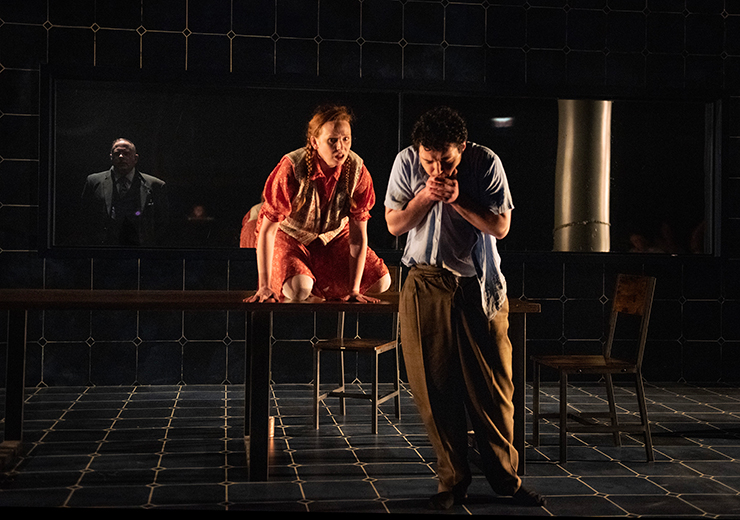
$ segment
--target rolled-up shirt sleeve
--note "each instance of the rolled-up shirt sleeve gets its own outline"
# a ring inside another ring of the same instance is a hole
[[[397,154],[392,167],[384,203],[385,207],[394,210],[403,210],[409,202],[424,185],[425,180],[422,176],[414,174],[420,166],[415,160],[415,155],[412,148],[408,147]]]

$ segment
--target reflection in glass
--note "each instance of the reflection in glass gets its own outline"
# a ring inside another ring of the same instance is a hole
[[[397,148],[398,103],[396,94],[249,87],[229,85],[208,85],[68,79],[62,78],[54,82],[50,119],[50,135],[51,242],[51,247],[77,247],[80,198],[87,174],[109,167],[110,142],[122,135],[135,142],[140,159],[137,167],[166,183],[170,209],[169,228],[162,242],[139,244],[143,247],[188,248],[240,248],[241,221],[253,205],[259,203],[265,180],[284,153],[285,142],[301,142],[305,135],[305,123],[315,107],[326,102],[342,102],[352,107],[356,117],[353,148],[363,157],[378,186],[384,186]],[[392,249],[393,241],[385,227],[382,205],[375,205],[368,226],[370,243],[381,249]],[[193,208],[200,208],[204,218],[193,213]]]
[[[305,123],[314,107],[329,101],[350,105],[357,117],[353,135],[353,149],[364,158],[374,180],[377,201],[381,201],[396,152],[409,144],[411,125],[426,109],[443,104],[456,108],[467,120],[471,139],[489,147],[503,159],[515,203],[511,233],[498,245],[502,251],[552,251],[554,247],[555,211],[554,202],[559,119],[557,99],[541,97],[497,97],[484,93],[457,94],[390,91],[342,91],[323,88],[265,87],[231,84],[87,80],[73,74],[54,80],[49,111],[49,181],[40,198],[46,202],[49,189],[49,247],[77,247],[81,192],[88,174],[108,168],[110,143],[121,135],[135,141],[140,159],[137,167],[166,183],[169,202],[170,225],[160,248],[240,248],[243,221],[254,205],[258,204],[266,178],[285,152],[285,142],[300,142],[305,134]],[[616,99],[612,101],[610,181],[610,252],[710,253],[712,162],[712,112],[704,99],[652,100]],[[379,250],[403,247],[386,229],[382,204],[377,203],[367,227],[371,246]]]
[[[712,127],[710,104],[703,100],[642,100],[614,99],[611,103],[611,158],[609,166],[609,252],[710,253],[710,228],[711,200],[708,188],[713,174],[711,164],[705,164],[705,157],[713,155],[713,137],[707,129]],[[427,107],[446,104],[456,109],[467,119],[470,139],[490,148],[502,158],[515,204],[510,234],[497,245],[503,251],[550,251],[554,249],[556,173],[559,119],[557,98],[498,98],[489,96],[409,95],[403,96],[402,136],[408,136],[414,119]]]
[[[124,138],[118,138],[111,144],[110,155],[111,167],[107,170],[88,175],[83,188],[79,213],[79,218],[76,222],[74,239],[77,244],[93,246],[126,246],[133,247],[162,245],[168,232],[169,216],[169,203],[164,181],[158,178],[142,172],[137,167],[139,157],[134,142]]]

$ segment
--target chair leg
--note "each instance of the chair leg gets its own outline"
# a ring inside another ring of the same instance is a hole
[[[339,382],[340,384],[339,389],[340,393],[345,391],[345,380],[344,351],[340,350],[339,353]],[[345,312],[341,310],[338,314],[337,329],[337,338],[339,339],[344,338],[345,320]],[[346,413],[345,401],[344,397],[339,397],[340,413],[343,417]]]
[[[400,421],[401,415],[401,403],[400,380],[400,368],[398,350],[398,346],[394,349],[395,361],[395,371],[394,390],[396,393],[394,400],[395,402],[395,418]]]
[[[371,402],[372,416],[372,434],[377,434],[378,430],[378,420],[379,408],[378,404],[379,394],[379,388],[378,377],[379,373],[378,366],[378,354],[377,350],[372,358],[371,376],[372,376]]]
[[[340,391],[345,392],[345,376],[344,351],[339,351],[339,370],[340,374],[339,378],[340,386]],[[340,411],[340,415],[346,415],[346,402],[344,397],[339,397]]]
[[[313,357],[314,365],[314,377],[313,400],[313,420],[315,429],[319,429],[319,404],[320,382],[320,350],[314,347],[314,353]]]
[[[605,378],[607,397],[609,408],[611,424],[615,429],[613,433],[614,446],[621,447],[621,439],[620,432],[617,430],[618,424],[616,409],[615,397],[613,383],[613,379],[611,374],[604,374]]]
[[[534,361],[533,366],[533,424],[532,445],[539,448],[540,434],[540,364]]]
[[[654,461],[654,455],[651,435],[647,411],[643,382],[641,372],[639,371],[635,374],[636,382],[636,390],[640,412],[642,425],[644,429],[645,449],[646,447],[647,460],[650,462]]]
[[[566,372],[562,371],[560,373],[560,450],[560,462],[563,463],[567,462],[567,393],[568,377]]]

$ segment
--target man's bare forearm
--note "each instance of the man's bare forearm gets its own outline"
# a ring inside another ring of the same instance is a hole
[[[504,238],[509,232],[511,220],[511,210],[498,214],[492,212],[464,194],[460,193],[456,200],[450,205],[467,221],[482,232],[492,235],[498,239]]]
[[[388,228],[391,234],[395,236],[399,236],[407,232],[417,226],[427,214],[436,201],[428,197],[426,190],[422,190],[412,199],[408,203],[405,208],[401,210],[397,210],[386,208],[385,212],[385,216]]]

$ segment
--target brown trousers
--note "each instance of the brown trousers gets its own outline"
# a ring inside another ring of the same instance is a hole
[[[484,313],[481,302],[480,287],[476,278],[458,278],[445,269],[426,266],[415,266],[410,271],[401,292],[399,305],[402,349],[407,373],[413,396],[436,454],[439,491],[465,492],[471,481],[471,472],[468,460],[467,414],[473,427],[484,473],[493,490],[500,495],[511,495],[519,488],[521,481],[516,471],[519,455],[513,445],[514,414],[512,372],[512,347],[508,335],[508,301],[490,322]]]

